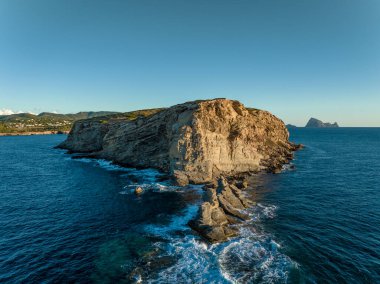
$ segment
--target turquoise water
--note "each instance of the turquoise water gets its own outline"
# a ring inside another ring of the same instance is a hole
[[[201,194],[199,185],[181,189],[171,185],[165,176],[153,170],[122,169],[107,162],[83,159],[73,160],[61,150],[52,149],[66,136],[0,137],[0,283],[54,283],[58,282],[99,283],[219,283],[380,283],[380,129],[376,128],[334,129],[291,129],[291,140],[307,145],[304,150],[298,152],[294,161],[296,170],[286,169],[279,175],[256,176],[254,189],[247,190],[259,203],[249,211],[252,220],[240,227],[241,237],[219,245],[207,245],[186,226],[187,222],[196,214]],[[144,193],[137,197],[132,191],[135,184],[144,187]]]

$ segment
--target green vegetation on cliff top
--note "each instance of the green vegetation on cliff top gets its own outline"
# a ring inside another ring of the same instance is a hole
[[[113,120],[133,120],[141,116],[149,116],[163,109],[148,109],[146,110],[141,110],[123,113],[102,111],[98,112],[81,112],[74,114],[60,114],[44,112],[37,115],[28,113],[24,113],[9,115],[4,115],[0,116],[0,133],[17,133],[32,132],[55,131],[69,131],[75,121],[86,119],[96,120],[102,123],[107,123]]]
[[[60,114],[45,112],[36,115],[28,113],[22,113],[10,115],[0,115],[0,133],[22,133],[29,132],[60,131],[70,131],[75,121],[86,119],[88,119],[102,123],[106,123],[123,120],[128,121],[133,120],[139,117],[148,117],[166,108],[156,108],[152,109],[139,110],[128,112],[111,112],[107,111],[91,112],[81,112],[74,114]],[[249,111],[254,113],[260,110],[252,108],[248,108]]]

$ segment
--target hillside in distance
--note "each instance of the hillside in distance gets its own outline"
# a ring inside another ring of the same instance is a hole
[[[111,119],[120,119],[131,120],[136,118],[139,116],[144,116],[148,113],[153,113],[158,111],[161,109],[152,109],[154,110],[135,111],[122,113],[118,112],[103,111],[93,112],[80,112],[73,114],[60,114],[44,112],[37,115],[28,113],[23,113],[8,115],[0,115],[0,133],[14,133],[43,132],[49,131],[56,132],[66,132],[70,130],[74,122],[83,119],[95,119],[105,123]]]

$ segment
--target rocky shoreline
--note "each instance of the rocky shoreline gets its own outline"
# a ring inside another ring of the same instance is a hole
[[[69,134],[69,131],[40,131],[38,132],[23,132],[5,133],[0,133],[0,136],[24,136],[41,135],[46,135],[63,134]]]
[[[182,186],[189,184],[205,184],[203,202],[195,219],[189,222],[190,227],[211,243],[225,241],[239,233],[234,226],[250,217],[243,210],[255,204],[244,196],[244,189],[248,186],[247,177],[251,174],[261,172],[280,173],[283,167],[293,159],[293,152],[303,147],[289,142],[289,133],[284,123],[269,112],[247,108],[239,102],[225,99],[188,102],[165,109],[148,116],[140,116],[133,120],[110,120],[105,123],[92,119],[82,120],[75,123],[66,140],[56,147],[66,149],[71,153],[80,153],[86,157],[109,160],[119,165],[138,168],[155,168],[169,175],[177,185]]]

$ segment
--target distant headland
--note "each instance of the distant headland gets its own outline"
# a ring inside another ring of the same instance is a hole
[[[305,127],[312,128],[335,128],[339,127],[338,123],[336,122],[332,123],[326,122],[322,122],[322,121],[315,118],[310,118],[308,122]]]

